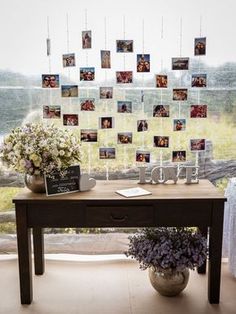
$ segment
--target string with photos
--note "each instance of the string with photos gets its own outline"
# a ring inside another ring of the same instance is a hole
[[[85,9],[85,31],[89,30],[88,29],[88,25],[86,24],[88,24],[87,9]],[[87,51],[85,51],[86,59],[86,67],[88,67],[88,49],[84,49]]]
[[[48,72],[50,75],[52,70],[51,67],[51,46],[50,29],[50,25],[49,16],[47,16],[47,49],[48,65]],[[49,101],[51,107],[52,104],[52,91],[50,87],[49,92]],[[49,122],[48,119],[47,120],[46,118],[47,122]]]
[[[70,43],[69,28],[69,17],[67,12],[66,17],[66,29],[67,27],[66,32],[67,47],[67,51],[68,55],[70,53],[69,48],[70,50]],[[70,67],[68,67],[68,76],[70,80]]]
[[[144,34],[145,30],[144,19],[142,21],[142,53],[144,56],[144,41],[145,43]],[[141,102],[141,106],[142,106],[141,110],[142,114],[142,119],[146,120],[144,110],[144,102]],[[142,149],[144,149],[145,145],[145,132],[142,132]],[[144,74],[142,71],[142,85],[144,88]]]

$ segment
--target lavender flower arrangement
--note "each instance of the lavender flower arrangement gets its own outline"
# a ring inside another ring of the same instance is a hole
[[[140,264],[140,268],[144,270],[152,266],[156,271],[163,272],[167,270],[177,271],[181,271],[185,268],[194,269],[202,265],[207,257],[207,241],[205,237],[201,235],[201,233],[191,228],[162,227],[158,228],[144,228],[134,235],[129,237],[130,242],[126,255],[136,259]]]

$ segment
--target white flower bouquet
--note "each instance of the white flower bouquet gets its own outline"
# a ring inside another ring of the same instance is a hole
[[[54,125],[44,126],[41,124],[26,124],[25,126],[14,128],[12,132],[5,137],[3,143],[0,148],[0,157],[5,165],[20,173],[23,173],[31,175],[41,175],[45,174],[49,175],[54,171],[62,171],[70,166],[80,162],[80,147],[79,142],[76,136],[68,130],[55,127]]]

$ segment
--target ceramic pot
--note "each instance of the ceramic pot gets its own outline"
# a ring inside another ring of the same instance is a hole
[[[45,185],[44,176],[40,175],[30,175],[26,174],[25,177],[25,184],[29,190],[30,189],[32,192],[37,193],[45,193],[46,191]]]

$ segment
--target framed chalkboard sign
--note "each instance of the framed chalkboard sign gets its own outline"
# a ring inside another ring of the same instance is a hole
[[[72,166],[68,167],[62,175],[58,172],[54,172],[51,177],[45,176],[45,180],[46,192],[47,196],[62,194],[71,193],[79,191],[80,171],[80,166],[78,165],[74,165],[76,166]]]

